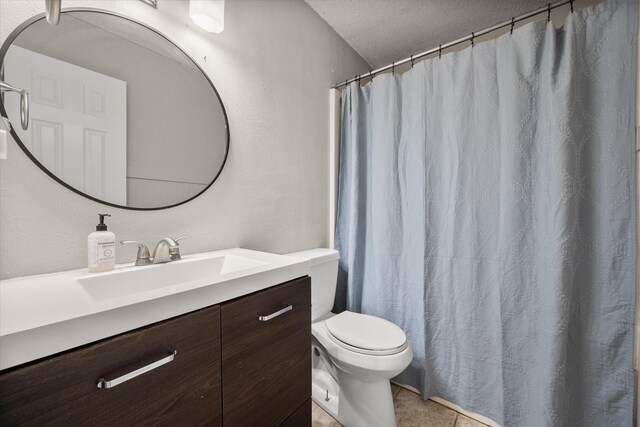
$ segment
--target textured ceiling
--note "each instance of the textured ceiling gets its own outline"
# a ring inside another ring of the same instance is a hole
[[[313,9],[374,68],[379,67],[453,40],[546,5],[550,0],[304,0]]]

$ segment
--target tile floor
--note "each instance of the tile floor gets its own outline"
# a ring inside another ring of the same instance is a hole
[[[398,427],[486,427],[486,425],[430,400],[423,401],[419,395],[408,390],[392,385],[392,391],[394,398],[394,403]],[[333,418],[313,401],[312,420],[312,427],[341,427],[342,425]]]

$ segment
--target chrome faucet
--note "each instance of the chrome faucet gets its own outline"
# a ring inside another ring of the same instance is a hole
[[[140,266],[163,263],[180,260],[181,259],[179,241],[190,236],[182,236],[174,239],[170,238],[164,238],[159,241],[151,255],[147,247],[143,242],[137,241],[124,240],[119,243],[124,245],[129,244],[134,244],[138,246],[138,250],[135,265]]]
[[[119,242],[124,245],[133,244],[138,245],[138,250],[136,258],[135,265],[138,266],[148,265],[152,263],[152,259],[148,249],[146,245],[140,241],[124,240]]]
[[[152,262],[155,264],[167,262],[181,260],[180,251],[178,241],[181,239],[188,237],[189,236],[183,236],[175,239],[169,238],[164,238],[159,241],[156,246]]]

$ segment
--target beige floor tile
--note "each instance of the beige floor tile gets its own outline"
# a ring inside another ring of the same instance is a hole
[[[455,427],[487,427],[485,424],[461,414],[459,414],[456,421]]]
[[[487,427],[486,425],[471,418],[467,417],[452,410],[431,400],[423,401],[420,396],[410,391],[392,384],[392,394],[394,397],[394,403],[398,427]],[[342,425],[312,400],[312,427],[342,427]]]
[[[312,427],[342,427],[342,425],[338,422],[325,411],[318,405],[312,400]]]
[[[430,400],[423,401],[419,395],[405,389],[401,389],[396,397],[394,403],[398,427],[454,427],[456,422],[457,413],[449,409]]]

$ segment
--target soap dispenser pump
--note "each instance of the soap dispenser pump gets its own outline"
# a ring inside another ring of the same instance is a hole
[[[112,216],[108,214],[99,214],[99,223],[96,227],[96,231],[89,234],[88,239],[88,266],[89,272],[104,272],[114,269],[115,265],[115,233],[108,231],[107,226],[104,222],[105,217]]]

